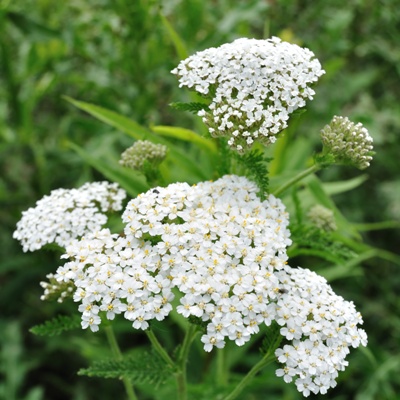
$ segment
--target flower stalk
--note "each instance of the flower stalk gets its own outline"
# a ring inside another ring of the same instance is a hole
[[[277,197],[278,197],[285,191],[292,186],[296,184],[309,175],[314,173],[321,169],[322,165],[318,163],[315,163],[314,165],[303,171],[287,181],[287,182],[276,189],[272,194]]]
[[[109,323],[105,327],[105,331],[108,342],[111,349],[112,353],[116,360],[122,360],[122,354],[121,352],[112,327]],[[123,376],[122,381],[124,385],[125,389],[125,390],[129,400],[137,400],[137,396],[136,395],[133,387],[129,379]]]

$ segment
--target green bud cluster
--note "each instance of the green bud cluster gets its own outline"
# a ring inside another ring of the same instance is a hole
[[[333,211],[318,204],[312,207],[307,214],[307,216],[311,223],[318,228],[327,232],[335,231],[337,228],[335,220]]]
[[[364,126],[360,123],[355,124],[346,117],[334,116],[331,122],[321,130],[321,136],[324,147],[324,153],[328,152],[334,155],[336,161],[334,162],[352,165],[360,169],[364,169],[368,167],[372,158],[373,140]]]
[[[156,166],[162,162],[165,158],[167,153],[167,147],[160,144],[156,144],[146,140],[142,141],[138,139],[132,146],[127,149],[121,154],[121,158],[120,163],[124,166],[136,170],[142,170],[144,166],[145,160],[152,164],[152,166]]]

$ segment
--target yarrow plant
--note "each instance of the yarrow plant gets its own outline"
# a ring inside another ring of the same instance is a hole
[[[195,109],[219,144],[207,146],[207,160],[216,160],[212,180],[195,179],[196,185],[171,180],[165,184],[155,184],[162,169],[164,180],[171,175],[160,162],[167,157],[185,164],[193,174],[204,172],[172,142],[166,142],[149,131],[147,141],[138,140],[121,155],[121,164],[143,174],[148,187],[122,207],[127,193],[115,183],[88,183],[78,189],[58,189],[38,202],[36,207],[24,212],[14,234],[26,251],[34,251],[52,243],[64,248],[60,259],[65,261],[40,284],[44,289],[43,300],[57,299],[60,303],[70,298],[77,304],[81,327],[97,333],[103,325],[116,359],[84,370],[82,374],[122,378],[130,400],[139,398],[131,382],[139,385],[145,381],[167,382],[166,377],[173,375],[177,382],[176,399],[186,399],[190,391],[186,379],[186,367],[190,346],[198,333],[204,352],[217,353],[219,397],[226,400],[236,399],[251,382],[254,375],[271,362],[277,362],[276,375],[288,383],[293,382],[303,395],[325,394],[348,364],[346,357],[352,347],[367,346],[367,334],[360,327],[364,321],[354,304],[335,294],[326,279],[311,270],[299,267],[290,259],[291,249],[298,250],[302,244],[291,240],[289,213],[284,201],[289,188],[296,192],[298,182],[331,164],[351,164],[358,168],[366,168],[371,160],[372,141],[365,127],[338,116],[322,130],[323,151],[315,156],[315,164],[306,170],[280,180],[273,190],[269,189],[267,159],[260,150],[251,148],[254,143],[270,146],[288,125],[290,116],[315,96],[312,87],[324,72],[314,54],[310,50],[272,38],[267,40],[239,39],[229,44],[199,52],[183,61],[171,72],[178,76],[180,84],[201,94],[208,103],[188,104],[187,109]],[[227,385],[228,368],[219,355],[227,345],[241,346],[264,335],[262,358],[236,386]],[[317,204],[308,211],[307,218],[316,228],[314,238],[303,250],[335,261],[335,244],[327,239],[326,232],[338,231],[332,210]],[[154,350],[144,356],[151,366],[121,356],[112,328],[112,321],[117,318],[126,319],[133,329],[146,334]],[[156,336],[153,325],[169,318],[185,331],[183,343],[172,353],[167,351]],[[107,211],[122,211],[118,230],[107,225]],[[64,317],[35,330],[39,332],[69,327]],[[139,191],[133,182],[120,178],[113,168],[113,175],[128,192]],[[297,190],[294,213],[298,221],[302,221],[301,191]],[[193,143],[194,132],[179,130],[179,137],[186,135]],[[311,251],[323,240],[324,250]]]

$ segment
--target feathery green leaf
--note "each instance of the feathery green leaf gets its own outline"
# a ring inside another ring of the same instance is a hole
[[[259,196],[263,201],[269,188],[269,181],[267,163],[271,161],[272,159],[265,156],[262,151],[258,150],[253,150],[249,152],[242,155],[237,154],[236,158],[245,168],[247,172],[247,176],[257,184],[260,190],[259,192]]]
[[[61,334],[62,332],[79,328],[81,325],[81,320],[80,316],[76,315],[66,316],[68,315],[59,315],[54,318],[45,322],[45,323],[35,326],[30,329],[30,332],[36,335],[43,336],[53,336]]]
[[[332,237],[332,233],[324,231],[314,226],[308,225],[296,225],[291,227],[291,237],[297,247],[293,250],[289,250],[290,257],[298,255],[311,255],[316,256],[337,264],[341,263],[357,256],[356,253],[343,243]]]
[[[191,102],[187,103],[183,102],[174,102],[169,105],[174,109],[181,111],[188,111],[193,113],[197,115],[198,111],[203,110],[209,111],[209,107],[206,103],[196,102]]]
[[[79,370],[78,375],[85,375],[90,377],[113,378],[117,379],[126,378],[130,379],[134,384],[147,383],[158,385],[164,382],[173,372],[171,368],[163,361],[159,355],[154,352],[146,350],[143,350],[134,356],[126,357],[121,360],[110,359],[97,361],[87,368]]]

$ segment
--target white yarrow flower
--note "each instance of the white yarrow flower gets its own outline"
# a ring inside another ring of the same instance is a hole
[[[34,251],[50,243],[55,243],[62,247],[66,247],[75,239],[81,237],[87,233],[99,230],[107,221],[106,212],[122,210],[122,201],[126,198],[126,193],[114,183],[102,182],[87,183],[78,189],[57,189],[37,202],[35,207],[24,211],[15,231],[13,237],[21,242],[24,251]]]
[[[292,345],[288,344],[274,353],[283,367],[277,370],[276,375],[284,377],[286,383],[294,379],[297,389],[306,397],[313,393],[325,393],[330,388],[335,386],[338,372],[344,370],[348,363],[345,358],[349,352],[349,347],[366,346],[367,342],[365,331],[356,327],[363,322],[361,316],[356,310],[354,304],[335,294],[324,278],[309,270],[300,268],[291,268],[286,266],[281,270],[276,272],[287,293],[278,298],[276,306],[276,321],[283,326],[279,332],[287,339],[292,341]]]
[[[306,100],[313,98],[314,92],[311,87],[324,73],[319,62],[310,50],[282,41],[277,37],[266,40],[260,40],[243,38],[222,46],[201,51],[184,60],[171,72],[179,77],[180,87],[185,86],[212,100],[208,110],[202,110],[198,113],[208,127],[212,136],[229,136],[228,144],[240,152],[251,146],[255,140],[267,145],[275,142],[277,134],[287,127],[290,115],[296,110],[305,106]]]

